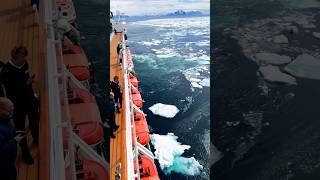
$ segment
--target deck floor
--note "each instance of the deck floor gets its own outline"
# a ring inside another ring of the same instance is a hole
[[[121,113],[116,113],[116,122],[120,127],[115,134],[116,138],[114,139],[111,138],[110,143],[110,172],[111,180],[115,180],[116,168],[117,165],[120,161],[121,165],[121,179],[126,179],[126,171],[125,173],[126,165],[126,153],[125,140],[126,136],[125,125],[125,119],[124,117],[125,115],[122,110]],[[117,75],[119,77],[120,85],[123,85],[123,72],[118,60],[117,47],[118,43],[122,41],[122,33],[118,33],[113,35],[113,37],[111,41],[110,48],[110,80],[113,80],[113,77]],[[122,103],[122,109],[125,109],[126,104]],[[123,96],[123,100],[125,99]],[[123,86],[120,87],[123,88]]]
[[[38,69],[37,69],[39,61],[39,27],[37,21],[36,15],[32,8],[29,0],[1,0],[0,13],[0,55],[0,61],[6,62],[11,59],[10,53],[12,48],[18,45],[22,45],[26,46],[29,52],[28,59],[30,70],[31,73],[37,75]],[[18,155],[17,160],[17,164],[18,180],[38,180],[38,162],[39,152],[37,147],[31,147],[31,152],[35,160],[34,164],[29,166],[23,163],[21,159],[20,155]],[[35,92],[38,92],[38,85],[37,82],[34,86]]]

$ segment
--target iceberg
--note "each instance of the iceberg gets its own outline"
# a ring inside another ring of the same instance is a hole
[[[155,156],[159,163],[162,170],[166,175],[171,174],[171,172],[181,173],[182,174],[190,176],[193,176],[201,174],[203,167],[194,157],[187,158],[182,156],[183,153],[187,150],[191,148],[192,147],[188,145],[184,145],[177,141],[178,137],[176,136],[172,133],[168,133],[167,135],[152,134],[151,137],[151,142],[153,145],[155,149]]]
[[[259,70],[266,81],[274,83],[282,83],[290,85],[296,85],[296,79],[293,77],[280,71],[279,67],[270,65],[266,65],[268,66],[261,66],[259,69]]]
[[[261,62],[263,62],[269,64],[277,65],[284,64],[291,62],[291,58],[288,56],[279,55],[274,53],[257,53],[256,56],[257,60]]]
[[[148,108],[153,114],[168,118],[172,118],[176,116],[175,115],[179,112],[179,110],[176,106],[172,105],[168,105],[160,103],[158,103]]]
[[[284,68],[285,71],[296,77],[306,78],[311,79],[319,79],[320,81],[320,70],[319,72],[320,66],[320,60],[308,54],[303,54],[301,55],[300,55],[293,61]]]

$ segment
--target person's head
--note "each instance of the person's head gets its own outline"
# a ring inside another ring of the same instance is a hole
[[[118,82],[119,81],[119,77],[118,76],[114,76],[113,80],[115,81],[113,82]]]
[[[11,51],[11,55],[12,59],[14,59],[18,66],[19,65],[23,65],[26,61],[27,60],[26,57],[28,56],[28,52],[26,48],[27,47],[21,46],[15,46]]]
[[[12,118],[14,106],[10,99],[4,97],[0,97],[0,119],[6,120],[10,120]]]

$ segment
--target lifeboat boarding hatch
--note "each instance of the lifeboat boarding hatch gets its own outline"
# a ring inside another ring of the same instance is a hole
[[[122,90],[123,96],[122,108],[120,113],[116,113],[116,124],[121,127],[115,132],[115,138],[110,138],[110,180],[140,180],[139,165],[139,156],[143,155],[147,157],[152,161],[154,161],[154,156],[152,152],[147,148],[138,142],[136,137],[136,133],[134,119],[134,110],[144,114],[139,108],[134,105],[132,98],[131,89],[133,88],[129,80],[129,74],[133,67],[133,63],[127,61],[132,61],[132,59],[128,60],[128,55],[130,52],[126,45],[125,34],[124,32],[119,32],[112,35],[112,39],[110,41],[110,81],[112,81],[114,76],[118,76],[121,90]],[[122,51],[120,51],[120,56],[122,56],[122,62],[120,65],[119,57],[117,53],[117,47],[120,42],[122,45]]]

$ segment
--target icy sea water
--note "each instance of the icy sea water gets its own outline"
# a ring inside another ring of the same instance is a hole
[[[209,149],[209,127],[210,94],[209,89],[210,85],[209,80],[210,76],[209,67],[210,63],[209,52],[210,48],[209,21],[209,17],[204,17],[173,18],[169,19],[155,19],[140,21],[128,22],[127,27],[129,46],[133,55],[133,59],[140,84],[142,96],[145,102],[143,109],[147,116],[148,123],[154,137],[161,137],[162,140],[152,138],[161,146],[156,146],[156,150],[160,151],[160,157],[165,158],[172,157],[172,164],[161,170],[160,166],[165,164],[156,160],[157,167],[161,179],[209,179],[209,169],[208,165]],[[176,106],[180,111],[172,118],[167,118],[153,114],[148,108],[157,103],[161,103]],[[172,132],[174,135],[167,135]],[[164,146],[164,143],[169,143]]]
[[[216,44],[214,68],[214,79],[215,85],[214,96],[213,133],[213,141],[217,149],[223,154],[222,158],[213,165],[211,170],[212,179],[219,180],[267,180],[271,179],[278,180],[314,180],[319,179],[319,140],[320,136],[319,113],[318,109],[320,100],[319,91],[319,81],[300,78],[297,78],[297,86],[292,87],[272,85],[268,96],[261,95],[261,91],[258,87],[259,81],[257,74],[258,65],[243,55],[243,49],[239,46],[238,39],[233,39],[232,34],[222,32],[227,28],[234,27],[242,27],[246,24],[250,24],[255,20],[261,20],[269,18],[275,18],[279,12],[290,10],[296,12],[313,12],[308,7],[318,7],[317,1],[308,1],[307,7],[304,1],[299,4],[283,0],[277,1],[265,0],[261,1],[247,0],[233,1],[217,0],[214,7],[217,17],[214,29],[214,44]],[[305,38],[307,33],[300,32],[301,38],[297,39],[296,45],[308,49]],[[319,28],[319,20],[314,23]],[[263,10],[267,5],[268,11]]]

